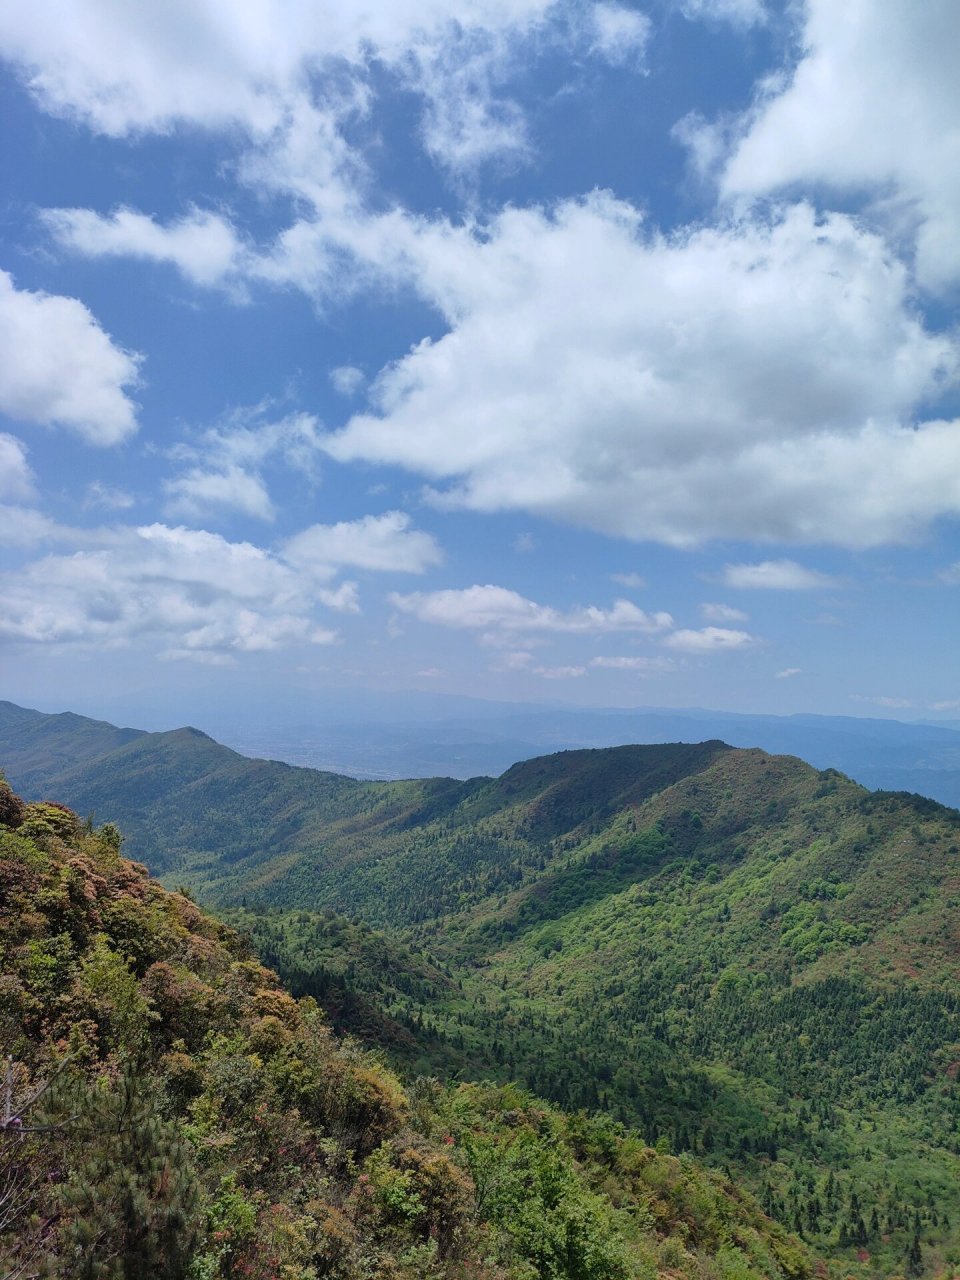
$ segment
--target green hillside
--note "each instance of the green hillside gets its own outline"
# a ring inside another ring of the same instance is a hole
[[[813,1274],[813,1259],[800,1242],[766,1218],[750,1195],[695,1160],[659,1153],[605,1117],[567,1116],[520,1089],[420,1080],[407,1091],[377,1059],[333,1035],[315,1000],[294,1001],[230,930],[120,856],[116,828],[92,829],[61,804],[23,804],[0,778],[0,1033],[10,1063],[0,1142],[0,1273],[7,1277],[63,1276],[83,1280],[238,1280],[648,1280],[666,1273],[680,1280],[801,1280]]]
[[[416,987],[399,989],[388,975],[415,965],[377,961],[383,945],[374,929],[300,911],[252,911],[269,903],[272,877],[253,876],[243,920],[255,942],[300,990],[311,990],[310,974],[338,990],[341,1009],[379,989],[395,1023],[415,1038],[395,1040],[394,1055],[423,1069],[516,1079],[570,1107],[597,1108],[641,1129],[650,1140],[738,1170],[778,1218],[864,1274],[901,1270],[914,1243],[932,1260],[958,1258],[956,1225],[960,1223],[960,1102],[955,1081],[960,1052],[959,814],[918,797],[867,792],[836,773],[814,771],[797,760],[705,744],[698,759],[679,748],[663,749],[658,777],[652,748],[567,754],[529,763],[473,790],[455,807],[368,828],[365,858],[358,855],[315,895],[382,922],[393,907],[427,970]],[[274,900],[308,902],[310,876],[295,868]],[[347,965],[330,959],[330,935],[347,941]]]
[[[47,715],[0,700],[0,755],[16,767],[17,785],[23,793],[31,795],[46,788],[49,781],[81,762],[88,765],[144,735],[142,730],[121,728],[69,712]]]
[[[499,778],[367,783],[237,756],[194,730],[141,737],[62,774],[73,804],[120,821],[130,835],[128,849],[230,917],[297,993],[325,1000],[334,1024],[386,1050],[403,1074],[514,1081],[572,1111],[583,1107],[639,1130],[649,1142],[735,1172],[779,1220],[855,1275],[893,1274],[960,1263],[960,987],[960,814],[918,796],[867,791],[836,772],[716,742],[566,752],[516,765]]]

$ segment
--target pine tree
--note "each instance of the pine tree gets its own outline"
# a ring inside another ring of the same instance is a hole
[[[922,1253],[919,1239],[919,1235],[915,1233],[909,1250],[907,1256],[907,1263],[906,1270],[908,1275],[912,1277],[919,1277],[922,1273],[924,1268],[923,1266]]]
[[[174,1125],[157,1115],[134,1068],[127,1070],[114,1091],[89,1089],[85,1114],[80,1117],[79,1128],[84,1147],[82,1158],[61,1189],[64,1261],[69,1261],[67,1273],[78,1280],[184,1280],[198,1236],[198,1187],[188,1150],[179,1138]]]

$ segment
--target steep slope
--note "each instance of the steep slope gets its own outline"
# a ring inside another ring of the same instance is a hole
[[[516,767],[495,784],[483,784],[455,811],[411,829],[406,856],[386,857],[378,830],[370,860],[348,867],[337,891],[350,910],[385,913],[372,899],[376,880],[445,980],[390,997],[391,1017],[416,1032],[421,1068],[514,1078],[570,1107],[601,1107],[667,1145],[736,1167],[781,1219],[853,1266],[898,1271],[913,1247],[949,1255],[960,1223],[960,1098],[955,1081],[960,1052],[960,814],[920,797],[868,792],[833,771],[817,772],[795,759],[704,744],[697,762],[683,750],[642,748],[564,754]],[[293,980],[302,986],[317,937],[309,920],[290,913],[258,921],[254,936],[284,972],[291,949],[299,955]],[[309,878],[286,885],[305,904]]]
[[[237,918],[299,993],[327,995],[337,1023],[386,1046],[407,1069],[520,1081],[566,1107],[600,1107],[670,1148],[736,1168],[780,1219],[853,1266],[896,1272],[920,1249],[941,1260],[960,1244],[960,1098],[955,1084],[960,1053],[959,815],[917,795],[869,793],[836,772],[714,742],[567,752],[516,765],[498,779],[364,783],[236,757],[197,731],[140,738],[76,774],[104,817],[128,815],[138,853],[146,840],[175,883],[186,883]],[[162,821],[171,824],[173,854],[161,848]]]
[[[314,1001],[295,1002],[268,971],[248,958],[237,935],[121,857],[115,828],[94,832],[61,805],[21,803],[0,778],[0,1033],[12,1059],[0,1138],[0,1271],[9,1276],[48,1274],[189,1280],[318,1280],[628,1280],[655,1275],[800,1280],[813,1273],[809,1254],[726,1178],[657,1151],[604,1118],[568,1117],[515,1088],[422,1082],[409,1094],[376,1060],[333,1037]]]
[[[181,857],[212,857],[226,863],[268,850],[278,856],[312,841],[318,823],[353,810],[350,801],[361,785],[348,778],[240,756],[194,728],[185,728],[164,733],[116,732],[125,738],[99,754],[88,756],[83,751],[84,736],[73,740],[72,752],[54,758],[56,773],[30,766],[31,757],[23,748],[24,735],[4,740],[4,760],[10,780],[31,796],[58,794],[79,812],[106,817],[121,824],[129,836],[131,852],[155,869],[175,869]],[[41,725],[35,735],[34,758],[44,749],[54,726]]]
[[[362,913],[370,922],[405,923],[441,914],[465,894],[469,900],[531,878],[559,846],[687,773],[697,771],[723,744],[618,748],[606,753],[573,752],[517,765],[497,779],[429,779],[392,783],[360,783],[342,776],[239,756],[194,728],[138,735],[111,750],[85,756],[82,735],[68,761],[50,753],[56,770],[41,779],[17,732],[0,739],[1,760],[12,782],[34,798],[54,793],[80,812],[114,820],[124,829],[131,854],[155,870],[203,891],[211,901],[332,907]],[[37,738],[53,732],[47,723],[63,717],[43,717],[32,722]]]

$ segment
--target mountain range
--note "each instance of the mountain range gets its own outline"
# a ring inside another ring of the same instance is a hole
[[[960,928],[960,813],[918,794],[868,791],[836,770],[715,740],[566,751],[516,763],[498,777],[371,782],[241,756],[191,728],[150,735],[69,716],[48,716],[2,708],[2,757],[10,779],[30,797],[56,794],[81,813],[120,824],[128,852],[200,898],[241,930],[296,994],[320,999],[340,1031],[351,1031],[387,1052],[403,1074],[516,1082],[569,1110],[607,1115],[662,1148],[732,1171],[774,1217],[853,1275],[897,1274],[923,1256],[941,1268],[960,1260]]]

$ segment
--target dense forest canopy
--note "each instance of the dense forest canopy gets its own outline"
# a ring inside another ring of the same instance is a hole
[[[134,736],[118,745],[106,725],[106,755],[75,761],[67,773],[109,821],[98,838],[125,831],[128,849],[221,914],[292,994],[324,1009],[326,1035],[349,1036],[384,1055],[402,1080],[487,1080],[495,1090],[520,1088],[554,1114],[581,1114],[648,1149],[708,1167],[758,1199],[766,1214],[848,1275],[944,1269],[960,1261],[960,1054],[959,813],[914,795],[868,792],[835,771],[714,742],[570,752],[519,763],[499,778],[368,783],[237,756],[196,731]]]
[[[750,1196],[698,1162],[651,1149],[609,1118],[564,1114],[517,1087],[418,1080],[405,1090],[378,1058],[334,1034],[315,999],[294,1000],[252,956],[239,935],[120,855],[121,834],[112,823],[95,830],[59,803],[23,803],[0,779],[0,1035],[9,1055],[10,1098],[0,1135],[0,1264],[4,1276],[143,1277],[381,1280],[562,1280],[618,1280],[658,1274],[798,1279],[812,1273],[805,1247],[767,1219]]]

